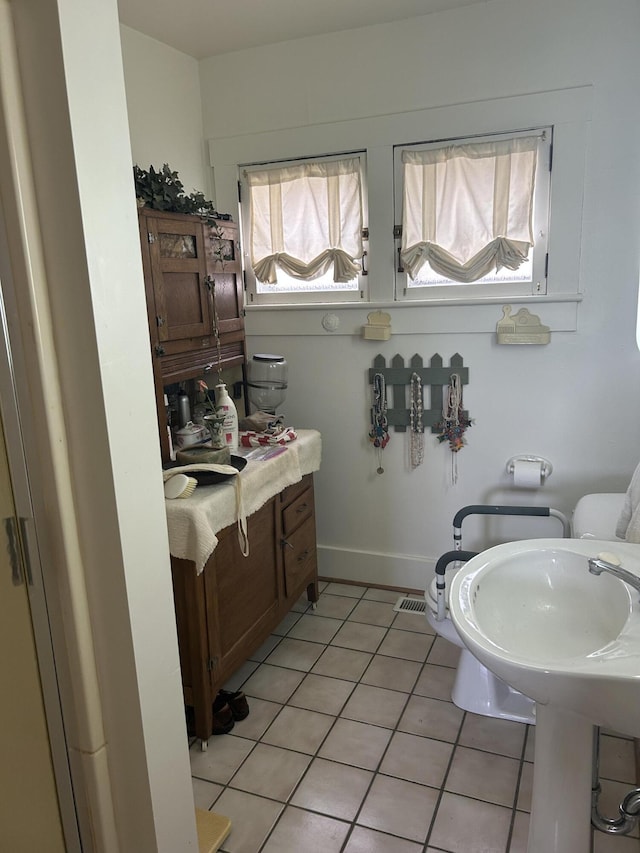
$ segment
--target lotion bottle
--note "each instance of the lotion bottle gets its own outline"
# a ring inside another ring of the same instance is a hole
[[[237,450],[238,446],[238,418],[237,411],[224,383],[216,385],[216,413],[225,415],[223,427],[226,445],[232,451]]]

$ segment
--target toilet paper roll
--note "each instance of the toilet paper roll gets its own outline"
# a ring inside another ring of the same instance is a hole
[[[514,463],[514,469],[513,473],[514,481],[514,486],[518,488],[538,488],[541,486],[543,479],[542,463],[528,460],[519,460]]]

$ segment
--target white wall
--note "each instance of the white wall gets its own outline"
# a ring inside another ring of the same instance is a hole
[[[271,155],[276,140],[285,140],[286,156],[322,153],[294,148],[316,131],[323,144],[350,122],[384,116],[402,121],[404,112],[453,108],[504,101],[504,120],[508,125],[511,97],[584,86],[592,87],[584,186],[567,215],[572,223],[582,220],[582,250],[573,257],[571,275],[585,296],[577,311],[577,331],[555,331],[548,347],[498,347],[485,321],[477,333],[418,333],[406,319],[412,308],[391,308],[393,328],[409,330],[378,346],[361,340],[355,332],[366,317],[366,306],[340,313],[345,334],[327,335],[320,325],[321,314],[248,310],[249,351],[282,352],[290,363],[290,390],[284,408],[292,425],[321,429],[324,443],[323,467],[317,476],[318,535],[324,575],[397,585],[423,586],[426,565],[451,546],[451,516],[467,503],[508,500],[553,505],[568,513],[580,493],[624,489],[640,456],[638,376],[640,357],[634,341],[638,282],[640,153],[636,141],[639,135],[640,11],[635,0],[615,0],[605,6],[595,0],[542,0],[534,5],[524,0],[492,0],[486,3],[402,22],[290,42],[207,59],[200,63],[205,137],[210,140],[219,210],[234,210],[233,182],[225,172],[229,150],[235,145],[256,151],[257,139]],[[384,458],[385,475],[375,475],[377,460],[367,440],[370,393],[366,373],[378,351],[389,358],[397,352],[404,356],[461,353],[471,373],[464,401],[476,423],[468,432],[468,446],[458,455],[459,483],[450,484],[451,454],[428,435],[425,464],[414,472],[408,470],[406,436],[393,434]],[[518,452],[541,454],[554,464],[553,476],[538,493],[513,491],[503,469],[508,458]],[[371,245],[371,286],[378,294],[388,288],[392,260],[377,258]],[[536,535],[539,527],[509,527],[517,536]],[[378,140],[371,134],[361,141],[374,155]],[[543,324],[556,307],[538,305]],[[551,265],[555,238],[563,231],[559,222],[551,236]],[[509,535],[492,525],[490,536]],[[555,171],[556,188],[564,177]]]
[[[211,192],[210,170],[207,165],[202,129],[202,118],[198,64],[195,59],[121,24],[120,29],[133,162],[142,168],[161,168],[165,162],[178,173],[187,195],[198,189],[209,199]]]

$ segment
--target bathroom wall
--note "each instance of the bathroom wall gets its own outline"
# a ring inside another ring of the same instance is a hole
[[[605,7],[596,0],[544,0],[534,5],[522,0],[494,1],[402,22],[295,41],[211,58],[199,63],[205,135],[213,155],[234,143],[286,139],[287,155],[312,128],[325,140],[329,129],[357,119],[403,116],[411,111],[504,102],[505,130],[513,97],[578,87],[592,87],[583,195],[578,194],[568,217],[582,222],[581,252],[576,251],[570,272],[582,292],[575,331],[555,331],[548,347],[497,347],[485,309],[477,309],[482,322],[448,334],[436,330],[457,326],[430,322],[428,309],[389,307],[395,334],[388,343],[363,342],[358,333],[370,305],[344,311],[339,334],[327,334],[319,324],[324,312],[247,311],[249,351],[281,352],[290,363],[290,390],[284,409],[291,425],[318,428],[323,434],[323,467],[316,477],[321,572],[329,577],[420,588],[433,561],[451,546],[451,518],[458,508],[468,503],[502,501],[549,504],[569,513],[578,496],[587,491],[623,490],[640,456],[640,397],[633,393],[640,370],[640,357],[635,342],[639,241],[639,92],[640,56],[637,51],[640,11],[634,0],[614,0]],[[366,373],[378,351],[386,356],[440,353],[446,361],[455,352],[462,353],[471,375],[463,400],[474,420],[466,446],[458,455],[458,482],[451,483],[451,453],[428,433],[424,466],[409,470],[407,437],[393,432],[384,460],[385,474],[376,474],[377,460],[368,440],[370,393]],[[507,458],[521,452],[541,454],[554,464],[553,476],[537,492],[513,490],[504,469]],[[464,544],[469,547],[510,536],[557,534],[554,524],[487,525],[468,522]],[[371,246],[371,288],[378,293],[388,289],[393,259],[380,257]],[[216,168],[214,189],[220,210],[235,210],[232,183]],[[557,309],[542,301],[537,309],[543,321]],[[563,232],[560,225],[551,235],[551,264],[555,239]],[[410,320],[425,317],[425,333]]]
[[[178,173],[187,194],[197,189],[210,198],[212,189],[202,130],[202,118],[198,64],[195,59],[121,24],[120,29],[127,95],[127,101],[133,162],[143,168],[148,169],[150,164],[159,169],[165,162]]]

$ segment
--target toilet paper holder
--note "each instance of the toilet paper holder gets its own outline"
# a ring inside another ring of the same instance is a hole
[[[553,468],[552,463],[545,458],[533,455],[522,454],[510,457],[506,464],[506,472],[510,475],[514,475],[515,463],[523,461],[537,463],[539,463],[541,467],[541,477],[543,481],[551,475]]]

